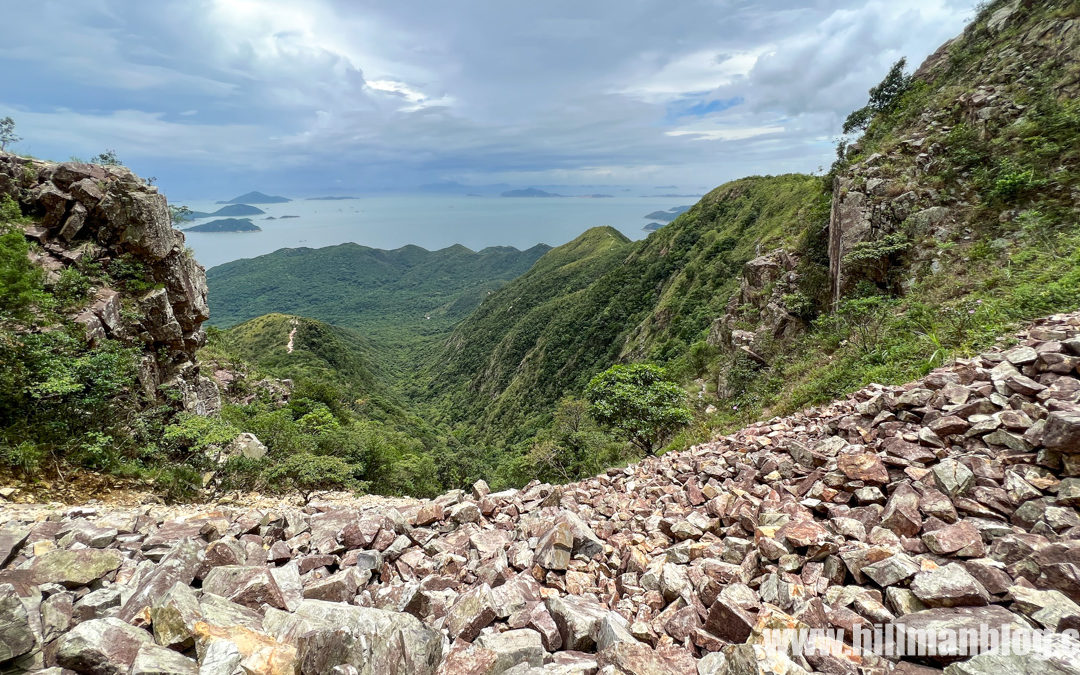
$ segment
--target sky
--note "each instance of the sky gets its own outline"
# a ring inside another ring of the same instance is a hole
[[[299,196],[399,190],[441,181],[529,186],[631,186],[698,193],[738,176],[816,170],[831,163],[833,142],[847,113],[866,103],[867,92],[901,56],[914,68],[942,43],[960,33],[973,14],[974,0],[545,0],[538,2],[495,0],[154,0],[6,1],[0,31],[0,117],[12,116],[23,139],[14,150],[49,159],[87,158],[110,149],[141,175],[154,177],[170,198],[225,198],[253,189]]]

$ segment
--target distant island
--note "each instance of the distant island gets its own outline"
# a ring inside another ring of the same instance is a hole
[[[248,218],[225,218],[187,228],[183,231],[188,232],[221,233],[230,232],[256,232],[261,231],[260,227],[256,225]]]
[[[291,202],[291,200],[285,197],[268,195],[257,191],[253,191],[228,200],[217,201],[216,204],[266,204]]]
[[[644,231],[651,232],[658,230],[666,225],[666,223],[653,222],[646,225],[642,228]]]
[[[526,189],[518,189],[506,191],[501,193],[501,197],[519,197],[538,198],[561,197],[565,195],[556,194],[533,188],[528,188]]]
[[[245,204],[231,204],[221,208],[216,211],[211,213],[195,211],[191,211],[187,214],[186,219],[197,219],[215,217],[229,217],[259,215],[264,214],[264,211],[256,207]]]
[[[278,218],[280,219],[293,219],[298,218],[301,216],[295,215],[283,215]]]
[[[656,211],[644,216],[644,218],[657,221],[669,222],[673,220],[690,209],[690,205],[685,206],[675,207],[666,211]]]
[[[320,196],[318,197],[310,197],[306,199],[309,201],[326,201],[349,200],[353,200],[358,198],[351,196]]]

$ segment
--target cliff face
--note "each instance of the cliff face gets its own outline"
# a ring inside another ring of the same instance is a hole
[[[107,338],[140,347],[139,385],[150,400],[162,400],[167,389],[176,393],[169,399],[182,402],[184,409],[202,414],[213,412],[220,406],[214,383],[200,375],[194,352],[206,341],[202,324],[208,317],[206,274],[184,246],[184,234],[172,228],[167,199],[125,167],[75,163],[55,163],[0,153],[0,198],[10,197],[18,201],[24,213],[34,217],[34,222],[24,228],[27,238],[36,244],[31,250],[31,259],[44,268],[49,278],[56,279],[64,268],[92,264],[105,271],[106,283],[97,286],[90,304],[71,317],[85,328],[87,340],[93,344]],[[139,284],[129,282],[118,270],[138,270]]]
[[[835,299],[845,294],[866,269],[855,270],[851,254],[859,247],[899,234],[912,240],[928,237],[942,242],[954,234],[987,222],[1009,223],[1017,219],[1023,199],[1037,193],[1043,212],[1053,200],[1067,207],[1076,201],[1075,112],[1068,107],[1080,92],[1080,11],[1074,1],[1058,0],[1037,3],[996,1],[960,36],[942,46],[921,65],[914,75],[913,85],[894,110],[876,119],[862,139],[847,149],[848,166],[836,176],[829,233],[830,285]],[[932,255],[915,255],[915,262],[932,263]],[[879,274],[888,266],[883,259]]]

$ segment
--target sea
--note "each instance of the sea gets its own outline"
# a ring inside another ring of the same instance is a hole
[[[379,249],[393,249],[411,244],[435,251],[458,243],[476,251],[491,246],[511,246],[523,250],[539,243],[557,246],[570,241],[592,226],[611,225],[633,240],[650,234],[642,228],[655,220],[645,218],[650,213],[695,203],[696,197],[613,196],[608,198],[463,196],[424,194],[366,196],[334,200],[294,200],[287,203],[254,205],[267,213],[250,217],[262,232],[220,233],[184,233],[199,262],[207,268],[242,258],[251,258],[285,248],[316,248],[351,242]],[[210,213],[224,206],[210,201],[193,201],[184,203],[192,210]],[[184,222],[182,228],[216,220],[212,218]]]

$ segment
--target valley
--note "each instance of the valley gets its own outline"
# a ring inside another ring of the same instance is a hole
[[[1080,157],[1080,13],[1074,1],[995,0],[978,6],[968,26],[912,70],[900,58],[843,123],[832,165],[811,173],[745,176],[721,184],[699,198],[579,198],[492,182],[479,197],[419,197],[396,221],[390,197],[289,199],[255,191],[224,202],[220,215],[257,216],[265,232],[192,232],[155,184],[122,164],[111,149],[89,162],[55,162],[0,150],[0,672],[163,673],[634,675],[985,675],[1080,672]],[[629,222],[576,229],[558,245],[537,244],[526,219],[497,218],[473,231],[515,246],[356,244],[307,216],[319,209],[347,218],[383,199],[377,234],[395,242],[426,208],[428,236],[453,237],[455,219],[525,203],[568,232],[583,208],[625,209]],[[457,110],[453,95],[429,99],[400,81],[365,80],[366,89],[393,95],[396,116],[443,120]],[[665,106],[665,138],[726,134],[679,120],[746,103],[721,97]],[[1045,634],[1049,647],[1017,654],[990,644],[989,631]],[[906,627],[913,652],[868,649],[858,635]],[[753,143],[773,145],[774,126],[759,126]],[[945,638],[975,634],[970,651]],[[463,184],[444,180],[430,191],[461,191]],[[775,645],[782,630],[805,643]]]

